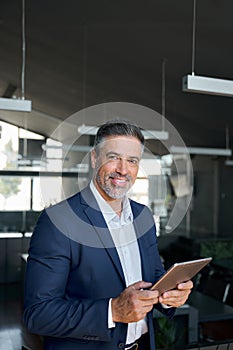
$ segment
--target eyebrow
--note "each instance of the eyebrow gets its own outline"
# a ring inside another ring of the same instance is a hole
[[[122,157],[122,155],[116,152],[112,151],[109,152],[108,153],[107,151],[106,156],[113,155],[119,156]],[[135,159],[139,161],[141,159],[137,156],[130,156],[126,158],[132,159]]]

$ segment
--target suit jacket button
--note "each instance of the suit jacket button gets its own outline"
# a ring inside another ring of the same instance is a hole
[[[125,346],[125,344],[123,343],[119,343],[118,346],[119,349],[123,349]]]

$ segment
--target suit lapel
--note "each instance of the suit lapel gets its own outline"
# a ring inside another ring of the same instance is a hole
[[[140,253],[141,261],[142,275],[142,279],[145,281],[150,281],[151,279],[151,265],[149,259],[147,249],[147,245],[146,234],[148,223],[146,222],[145,224],[144,216],[141,212],[137,210],[136,206],[131,202],[131,206],[133,214],[134,220],[134,225],[136,236],[138,240],[139,249]],[[140,214],[140,221],[138,218]]]
[[[138,239],[138,243],[140,252],[141,261],[142,275],[142,279],[147,282],[151,280],[151,273],[150,268],[151,270],[150,261],[149,263],[147,248],[144,240],[142,236],[141,238]],[[138,226],[136,223],[135,226],[135,230],[139,232],[138,230]]]
[[[89,187],[86,187],[81,193],[81,203],[84,207],[84,212],[96,233],[98,237],[99,242],[98,247],[100,249],[102,248],[106,250],[113,264],[118,271],[119,275],[125,285],[125,280],[124,275],[117,251],[103,216],[93,195]],[[134,226],[137,239],[138,237],[138,242],[141,260],[142,276],[144,281],[150,281],[153,275],[151,270],[151,266],[148,255],[147,251],[148,247],[147,236],[146,232],[148,231],[148,223],[147,219],[148,215],[145,210],[142,214],[141,210],[141,206],[137,207],[132,201],[131,206],[133,214],[134,220]]]
[[[85,205],[84,212],[91,223],[92,227],[95,231],[99,239],[100,244],[98,245],[98,249],[105,249],[109,256],[113,264],[117,270],[122,281],[125,285],[125,280],[124,275],[118,255],[118,254],[111,236],[110,232],[107,227],[106,223],[103,216],[93,195],[90,189],[86,187],[86,189],[82,191],[82,204]]]

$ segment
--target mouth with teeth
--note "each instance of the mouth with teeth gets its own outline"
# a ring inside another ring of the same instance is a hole
[[[110,179],[112,184],[117,187],[119,186],[120,187],[127,186],[129,185],[131,181],[129,180],[131,180],[130,176],[126,175],[124,176],[120,176],[117,174],[114,173],[109,175],[109,179]]]
[[[124,186],[128,184],[128,180],[119,178],[114,178],[110,177],[112,184],[114,184],[116,186]]]
[[[119,198],[123,198],[124,196],[127,192],[130,187],[131,187],[132,183],[131,177],[127,174],[123,176],[116,173],[110,173],[101,180],[100,176],[97,176],[97,182],[107,195],[111,197],[116,199]]]

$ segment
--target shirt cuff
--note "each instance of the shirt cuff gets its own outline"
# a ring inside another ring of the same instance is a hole
[[[111,306],[112,302],[112,298],[109,299],[108,312],[108,328],[114,328],[116,325],[114,321],[113,322],[112,313],[112,304]]]
[[[161,304],[164,309],[168,309],[173,307],[172,306],[164,304],[161,303]]]

